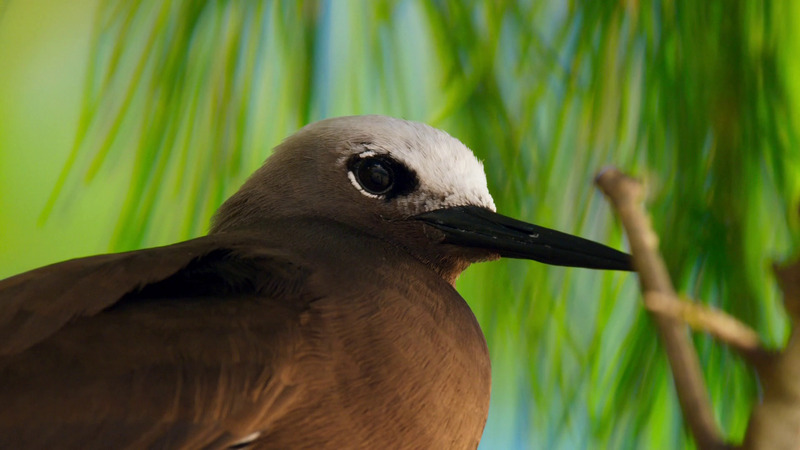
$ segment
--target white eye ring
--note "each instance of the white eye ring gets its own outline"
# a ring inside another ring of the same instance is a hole
[[[354,171],[348,171],[347,175],[349,180],[350,180],[352,185],[358,189],[362,194],[368,197],[378,199],[383,197],[381,195],[373,194],[366,191],[360,184],[357,180],[353,172]]]
[[[379,199],[384,197],[383,195],[372,193],[367,191],[361,184],[358,180],[354,171],[354,167],[349,167],[347,174],[348,178],[353,186],[357,189],[364,195],[371,198]],[[357,157],[360,160],[377,156],[379,154],[372,150],[367,150],[358,154]]]

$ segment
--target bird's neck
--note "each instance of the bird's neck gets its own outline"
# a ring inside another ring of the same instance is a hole
[[[394,258],[412,258],[421,266],[436,273],[453,287],[457,278],[472,262],[494,259],[492,255],[481,250],[474,251],[438,243],[436,237],[428,235],[421,223],[413,221],[394,222],[390,228],[393,234],[381,233],[374,230],[383,230],[387,227],[363,227],[340,221],[336,218],[313,215],[299,215],[301,216],[260,218],[249,222],[245,225],[220,231],[212,229],[210,234],[231,233],[247,233],[267,243],[279,244],[287,242],[309,254],[318,253],[328,253],[317,257],[339,258],[344,259],[353,258],[360,259],[364,267],[369,267],[371,258],[386,257],[390,255]],[[332,247],[342,247],[331,253]]]

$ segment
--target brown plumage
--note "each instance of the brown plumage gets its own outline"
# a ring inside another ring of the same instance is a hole
[[[452,285],[457,275],[472,262],[507,256],[540,259],[558,264],[625,269],[628,259],[596,244],[577,251],[596,259],[567,261],[554,253],[550,232],[502,217],[503,231],[518,234],[485,242],[487,230],[465,237],[466,224],[450,221],[451,213],[468,222],[495,218],[479,164],[457,140],[427,126],[384,117],[369,116],[333,119],[308,126],[282,144],[264,166],[220,209],[210,236],[164,247],[78,259],[48,266],[0,281],[0,448],[222,448],[247,445],[257,448],[476,448],[489,406],[490,370],[486,344],[473,314]],[[450,160],[446,167],[422,167]],[[591,245],[579,239],[570,245]]]

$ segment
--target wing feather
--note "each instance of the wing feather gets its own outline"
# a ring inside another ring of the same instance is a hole
[[[43,267],[0,281],[0,356],[21,352],[46,338],[77,317],[94,315],[126,297],[161,283],[160,290],[171,286],[174,293],[185,295],[195,292],[201,293],[251,290],[270,296],[290,295],[297,292],[305,279],[304,269],[274,251],[260,249],[250,238],[235,236],[208,236],[168,246],[115,254],[107,254],[71,260]]]
[[[305,290],[309,270],[291,256],[259,244],[259,240],[246,236],[211,236],[164,247],[77,259],[49,266],[0,281],[0,405],[0,447],[57,448],[101,448],[126,443],[134,447],[200,448],[209,445],[232,445],[280,415],[295,397],[292,385],[295,354],[302,344],[300,317],[312,296]]]

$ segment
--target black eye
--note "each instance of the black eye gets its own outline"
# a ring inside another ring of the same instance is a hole
[[[378,195],[382,195],[387,193],[392,190],[395,180],[395,176],[391,164],[381,159],[375,158],[364,158],[356,161],[352,169],[357,181],[365,191],[371,194]]]
[[[387,155],[366,155],[354,155],[347,164],[351,180],[359,185],[368,196],[379,196],[389,202],[396,197],[409,194],[415,190],[419,184],[416,174],[404,165]]]

